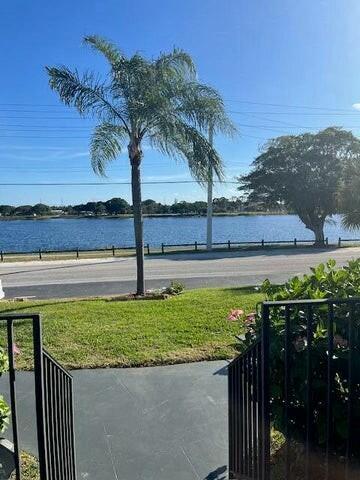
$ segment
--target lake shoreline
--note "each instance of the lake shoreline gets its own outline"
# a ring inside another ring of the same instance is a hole
[[[38,217],[30,216],[0,216],[0,221],[30,220],[34,220],[35,221],[40,220],[63,219],[75,220],[78,219],[124,219],[133,218],[133,214],[120,214],[118,215],[59,215],[37,216]],[[213,217],[227,217],[250,216],[263,216],[280,215],[285,216],[294,214],[290,212],[277,212],[273,211],[271,212],[233,212],[213,213]],[[170,214],[148,214],[144,213],[143,218],[188,218],[195,217],[202,218],[206,217],[206,214]]]

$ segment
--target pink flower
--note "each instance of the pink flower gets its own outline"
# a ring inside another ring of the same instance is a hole
[[[250,326],[255,324],[256,322],[256,314],[253,312],[246,315],[245,322],[244,320],[245,325]]]
[[[16,356],[17,355],[21,354],[21,352],[17,345],[14,342],[13,347],[13,352]]]
[[[294,347],[297,352],[300,352],[305,349],[307,343],[306,338],[307,337],[298,336],[293,342]]]
[[[334,334],[334,339],[333,339],[335,348],[336,347],[344,347],[344,348],[348,347],[348,341],[341,336],[342,335],[337,334],[335,336]]]
[[[244,311],[240,309],[233,309],[235,310],[231,310],[227,318],[230,321],[237,321],[244,313]]]

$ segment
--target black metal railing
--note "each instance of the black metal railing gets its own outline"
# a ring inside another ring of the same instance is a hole
[[[129,246],[113,245],[105,247],[83,248],[77,247],[69,249],[60,249],[56,250],[43,248],[39,248],[35,250],[17,251],[8,251],[0,248],[0,262],[4,262],[22,257],[31,258],[42,260],[60,256],[70,256],[77,259],[100,254],[102,254],[114,257],[121,255],[125,252],[135,252],[136,246]],[[258,240],[238,241],[230,240],[212,243],[213,248],[219,250],[255,249],[260,248],[283,247],[300,247],[311,246],[315,240],[296,238],[284,240],[265,240],[264,238]],[[148,243],[144,244],[144,253],[148,255],[162,253],[172,253],[175,251],[200,251],[206,251],[207,243],[195,241],[194,242],[169,244],[163,243],[156,245]],[[355,245],[360,243],[360,239],[343,238],[339,237],[338,240],[329,240],[327,236],[324,241],[324,247],[341,247],[344,242]]]
[[[335,300],[331,299],[276,302],[264,302],[262,309],[262,328],[260,340],[232,362],[229,367],[229,462],[230,478],[267,480],[271,478],[298,479],[352,480],[360,477],[360,446],[358,440],[360,433],[360,333],[359,298]]]
[[[54,359],[45,351],[43,351],[44,393],[44,410],[46,442],[47,471],[47,480],[58,480],[56,479],[72,480],[76,480],[75,461],[75,450],[73,408],[73,380],[71,375]]]
[[[229,466],[230,478],[237,478],[236,475],[248,476],[250,478],[260,478],[262,465],[261,437],[263,428],[261,420],[262,416],[261,387],[261,343],[257,342],[228,366],[229,420],[229,435],[230,439]]]
[[[18,422],[18,408],[16,392],[16,371],[14,348],[14,327],[17,321],[29,321],[32,325],[34,372],[35,384],[36,431],[37,435],[40,480],[76,480],[74,429],[73,396],[72,376],[43,349],[42,340],[41,317],[37,314],[6,314],[0,316],[0,324],[4,323],[7,331],[7,347],[9,362],[9,383],[11,414],[11,423],[14,448],[15,480],[21,480],[20,441]]]

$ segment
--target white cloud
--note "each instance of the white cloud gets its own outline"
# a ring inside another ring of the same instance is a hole
[[[360,103],[355,103],[351,106],[356,110],[360,110]]]

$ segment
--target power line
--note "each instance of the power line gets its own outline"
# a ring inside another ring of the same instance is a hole
[[[352,109],[347,109],[341,108],[304,105],[276,103],[258,102],[239,99],[225,99],[225,102],[234,103],[240,103],[250,105],[266,106],[273,107],[277,107],[301,109],[320,110],[332,112],[348,112]],[[60,103],[50,104],[26,103],[22,103],[0,103],[0,107],[11,107],[50,108],[61,108],[66,109],[69,108],[65,105]]]
[[[314,106],[300,105],[292,105],[286,104],[257,102],[249,101],[234,99],[229,99],[224,101],[229,102],[233,102],[246,104],[253,105],[266,106],[275,107],[294,108],[299,109],[297,108],[316,110],[322,110],[332,112],[332,111],[343,112],[348,112],[351,110],[349,109],[343,109],[327,107]]]
[[[63,136],[40,136],[26,135],[28,136],[20,135],[0,135],[0,138],[10,138],[15,139],[13,138],[32,139],[64,139],[71,140],[73,139],[77,140],[84,139],[88,140],[90,138],[88,137]]]
[[[74,117],[60,117],[54,116],[50,117],[38,116],[16,116],[0,115],[0,119],[16,119],[35,120],[33,119],[40,120],[82,120],[80,121],[90,120],[89,118],[81,117],[80,116]]]
[[[2,112],[11,113],[37,113],[35,114],[44,113],[53,114],[57,115],[59,112],[60,111],[44,110],[45,111],[33,110],[15,109],[6,109],[0,108],[1,113]]]
[[[46,104],[28,103],[0,103],[1,106],[13,106],[36,107],[44,107],[51,108],[53,107],[66,108],[66,105],[57,103],[55,104]]]
[[[360,117],[360,112],[358,113],[348,112],[350,113],[339,113],[335,112],[330,114],[331,113],[318,112],[320,113],[310,112],[284,112],[262,111],[237,111],[229,110],[228,112],[232,114],[237,114],[248,115],[254,114],[277,115],[284,115],[291,116],[295,115],[300,116],[356,116]]]
[[[90,126],[82,126],[74,125],[76,126],[64,125],[36,125],[30,124],[32,125],[24,124],[8,124],[2,123],[4,124],[0,124],[0,128],[6,127],[7,128],[20,127],[29,128],[37,128],[42,129],[40,128],[49,129],[67,129],[88,130],[94,127]]]
[[[4,128],[0,125],[0,134],[6,134],[4,135],[0,135],[0,138],[10,137],[13,138],[50,138],[88,139],[88,136],[81,137],[64,135],[69,132],[70,133],[74,130],[70,127],[65,129],[64,127],[59,128],[55,127],[47,128],[16,128]],[[293,125],[283,122],[283,128],[282,126],[259,124],[248,124],[236,122],[239,127],[261,129],[284,132],[288,131],[288,129],[305,129],[307,130],[328,128],[329,125],[324,126],[316,125]],[[31,133],[31,132],[48,134],[62,134],[60,137],[56,136],[47,136],[43,135],[39,136],[27,135],[29,136],[19,135],[17,133]],[[87,129],[82,129],[82,127],[77,127],[77,131],[72,133],[85,133],[92,134],[91,130]],[[341,125],[342,128],[355,129],[360,129],[360,125]]]
[[[290,116],[294,115],[319,116],[359,116],[360,113],[349,110],[333,109],[322,109],[318,107],[312,107],[316,112],[312,111],[311,112],[277,111],[273,111],[269,110],[265,111],[248,111],[228,110],[229,113],[236,114],[255,114],[278,115],[286,115]],[[75,116],[68,115],[64,117],[60,117],[57,115],[66,113],[68,111],[52,111],[47,110],[43,111],[35,110],[0,109],[0,113],[14,113],[27,114],[26,116],[12,115],[10,116],[2,114],[0,118],[3,118],[36,119],[34,118],[45,119],[55,119],[78,120],[91,120],[87,117]],[[51,117],[44,117],[43,114],[49,115],[47,114],[54,115]],[[310,107],[302,107],[298,106],[297,108],[309,109]]]
[[[0,186],[98,186],[121,185],[131,185],[130,181],[125,182],[106,182],[108,183],[100,182],[53,182],[39,183],[35,182],[27,183],[0,183]],[[140,182],[144,185],[171,184],[199,184],[199,182],[192,180],[186,180],[182,181],[148,181]],[[226,181],[214,181],[214,183],[221,184],[238,184],[237,181]]]
[[[87,132],[91,132],[94,126],[81,126],[77,125],[73,126],[67,125],[40,125],[12,124],[0,124],[0,131],[40,131],[44,131],[49,130],[50,132],[54,130],[61,131],[74,130]],[[296,128],[310,129],[315,128],[327,128],[328,125],[323,126],[319,125],[303,125],[295,124],[279,120],[273,119],[269,119],[262,116],[258,116],[254,114],[245,114],[255,118],[265,121],[282,125],[287,127]],[[344,128],[360,128],[360,125],[343,125]],[[263,126],[271,127],[271,125],[263,125],[251,125],[257,127],[265,127]],[[242,126],[249,126],[246,124],[237,123]]]

